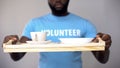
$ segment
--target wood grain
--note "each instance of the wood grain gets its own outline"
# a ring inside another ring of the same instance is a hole
[[[99,38],[99,42],[97,43],[95,43],[91,42],[93,43],[79,44],[75,43],[71,44],[55,43],[51,43],[43,44],[35,44],[21,43],[14,45],[10,44],[6,43],[8,44],[4,43],[3,46],[3,50],[5,53],[10,52],[58,52],[73,51],[103,51],[105,48],[105,42]]]

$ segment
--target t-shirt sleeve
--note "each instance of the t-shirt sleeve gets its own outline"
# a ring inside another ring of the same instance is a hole
[[[85,37],[88,38],[92,38],[96,37],[97,31],[96,27],[90,22],[88,20],[86,23],[86,30]]]
[[[31,21],[27,23],[22,33],[22,37],[23,36],[27,37],[31,39],[30,32],[33,32],[34,30],[34,21],[32,19]]]

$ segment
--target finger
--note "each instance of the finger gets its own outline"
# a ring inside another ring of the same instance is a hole
[[[3,43],[5,43],[9,41],[9,40],[18,41],[19,39],[17,35],[8,35],[10,36],[6,36],[4,39]]]
[[[105,44],[111,46],[112,42],[111,40],[107,40]]]
[[[107,41],[107,40],[111,40],[111,36],[107,34],[105,34],[102,36],[102,40]]]
[[[100,41],[96,38],[95,37],[92,41],[92,42],[96,42],[96,43]]]
[[[95,38],[93,38],[91,42],[98,42],[98,40],[95,36]]]
[[[9,41],[11,38],[10,36],[7,36],[5,37],[3,42],[5,43]]]
[[[10,35],[10,37],[14,38],[19,39],[17,35]]]
[[[103,33],[99,32],[101,33],[97,33],[97,36],[101,37],[100,38],[105,34]]]
[[[93,38],[92,42],[99,42],[99,38],[101,38],[103,34],[102,33],[98,33],[94,39]]]

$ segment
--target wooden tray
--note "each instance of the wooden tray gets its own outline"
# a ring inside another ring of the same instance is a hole
[[[101,51],[105,49],[105,42],[101,40],[100,39],[98,43],[93,43],[79,44],[69,44],[55,43],[41,44],[29,44],[25,43],[13,45],[11,44],[5,44],[7,43],[3,44],[3,49],[5,53],[10,52],[58,52],[73,51]]]

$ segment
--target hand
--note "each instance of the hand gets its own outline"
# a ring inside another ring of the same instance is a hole
[[[5,37],[3,43],[7,43],[8,41],[12,40],[12,44],[16,44],[19,40],[19,37],[16,35],[9,35]]]
[[[96,37],[93,41],[94,42],[98,42],[97,36],[98,37],[100,37],[104,42],[105,40],[105,46],[106,44],[105,49],[106,50],[108,50],[110,47],[112,42],[111,37],[109,34],[99,33],[98,33]]]

